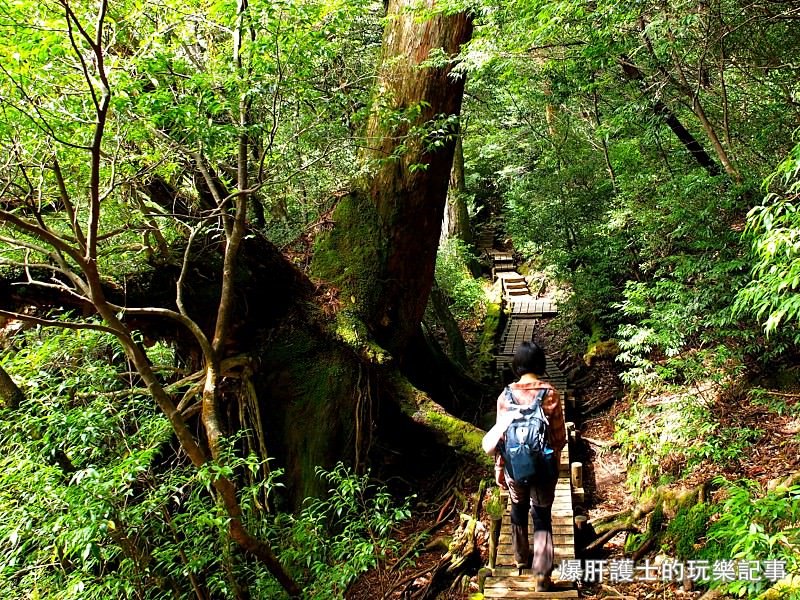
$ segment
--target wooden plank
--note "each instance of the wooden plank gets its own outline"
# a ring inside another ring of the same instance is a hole
[[[535,592],[535,582],[531,582],[526,585],[521,586],[517,586],[498,583],[490,585],[490,579],[487,578],[484,587],[484,598],[578,598],[579,596],[576,589],[552,589],[545,592]]]
[[[535,584],[533,584],[527,589],[510,589],[503,586],[491,587],[485,586],[483,597],[488,599],[501,598],[534,598],[549,599],[576,598],[580,597],[576,589],[541,592],[534,592]]]

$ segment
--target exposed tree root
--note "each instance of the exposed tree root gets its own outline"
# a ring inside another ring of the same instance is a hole
[[[646,501],[630,509],[602,516],[587,522],[588,526],[595,532],[596,538],[584,548],[585,552],[593,552],[599,550],[618,533],[634,531],[639,532],[637,525],[641,520],[649,515],[653,514],[647,528],[647,537],[631,556],[637,561],[651,549],[657,538],[667,513],[674,514],[678,508],[706,500],[709,482],[705,482],[690,490],[682,489],[672,489],[660,488]]]
[[[594,541],[585,547],[585,552],[590,553],[598,550],[619,533],[626,532],[638,532],[639,530],[635,527],[631,525],[626,525],[619,525],[605,531]]]

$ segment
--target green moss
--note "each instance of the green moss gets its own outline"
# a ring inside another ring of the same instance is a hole
[[[595,358],[614,358],[619,354],[620,350],[618,343],[614,340],[608,340],[606,341],[597,341],[589,345],[587,352],[583,357],[585,363],[590,366]]]
[[[336,315],[333,327],[335,336],[354,350],[360,355],[370,361],[377,364],[387,364],[392,358],[389,353],[373,341],[364,323],[351,310],[340,310]]]
[[[495,361],[496,338],[501,316],[501,305],[496,303],[488,303],[486,309],[486,314],[481,332],[478,339],[478,344],[477,355],[474,360],[475,370],[478,377],[482,378],[490,374],[491,366]]]
[[[684,560],[695,558],[697,553],[698,544],[706,534],[710,518],[715,511],[712,507],[704,503],[691,504],[681,508],[670,522],[666,532],[664,542],[674,549],[677,559]]]
[[[467,423],[449,415],[435,410],[425,412],[428,422],[437,426],[439,430],[445,431],[449,441],[454,447],[479,448],[483,437],[483,433]]]
[[[264,402],[268,437],[275,445],[273,449],[284,466],[295,504],[306,497],[316,496],[324,492],[324,482],[319,481],[315,474],[316,467],[331,468],[338,460],[349,461],[355,452],[355,410],[359,387],[359,365],[354,354],[311,329],[298,326],[282,331],[279,336],[264,341],[260,360],[271,368],[260,383],[259,397]]]
[[[310,271],[311,276],[325,281],[340,291],[340,299],[343,305],[362,318],[368,316],[380,295],[382,287],[377,279],[384,261],[379,240],[379,220],[374,205],[365,194],[351,193],[340,200],[332,216],[335,226],[318,237],[314,249],[314,256]]]
[[[467,454],[482,464],[491,467],[493,462],[482,450],[481,443],[484,432],[471,424],[446,413],[440,406],[435,403],[423,392],[417,389],[397,373],[393,378],[393,383],[400,397],[400,404],[402,412],[417,422],[425,424],[446,438],[448,446],[463,454]]]

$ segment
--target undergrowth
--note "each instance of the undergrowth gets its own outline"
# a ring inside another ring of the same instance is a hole
[[[7,340],[2,364],[27,396],[17,409],[0,408],[0,600],[47,598],[54,600],[169,599],[180,597],[237,598],[246,587],[252,597],[279,599],[286,595],[263,565],[246,559],[228,536],[228,515],[216,499],[212,482],[218,471],[250,483],[241,485],[239,498],[249,530],[271,541],[278,557],[304,589],[304,599],[343,599],[345,588],[361,573],[381,565],[398,550],[392,535],[398,524],[410,516],[409,500],[396,505],[386,490],[340,464],[330,470],[316,470],[329,487],[327,497],[309,499],[298,515],[270,512],[270,496],[280,490],[281,469],[273,468],[266,479],[263,460],[240,454],[241,438],[229,437],[223,459],[196,470],[177,448],[170,427],[133,374],[117,341],[103,333],[87,330],[44,330],[35,328]],[[159,344],[150,349],[150,359],[159,371],[180,377],[172,348]]]

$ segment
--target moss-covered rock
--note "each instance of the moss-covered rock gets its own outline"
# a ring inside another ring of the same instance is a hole
[[[598,341],[590,345],[587,351],[583,356],[584,361],[587,366],[591,366],[595,359],[613,359],[620,354],[620,349],[617,341],[613,340],[609,340],[605,341]]]
[[[710,517],[715,511],[710,505],[701,502],[696,504],[686,505],[679,510],[670,522],[664,537],[664,543],[673,548],[677,559],[684,560],[695,558],[699,547],[699,543],[706,534]]]

